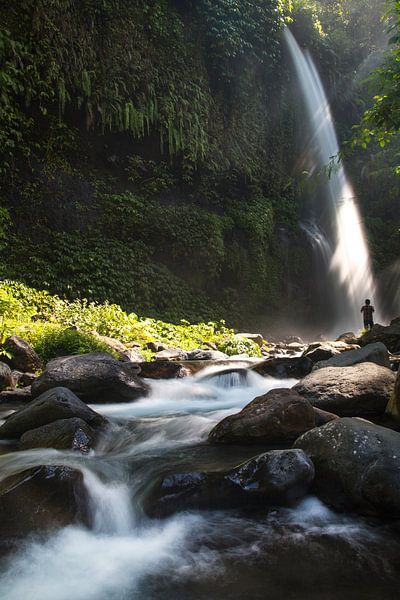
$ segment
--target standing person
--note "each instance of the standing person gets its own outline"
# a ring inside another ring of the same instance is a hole
[[[371,330],[374,324],[373,319],[373,314],[375,311],[374,307],[371,304],[370,300],[366,298],[365,303],[365,304],[361,309],[361,313],[363,313],[364,328],[368,331],[369,330]]]

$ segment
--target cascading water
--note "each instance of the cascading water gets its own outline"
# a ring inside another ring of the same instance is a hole
[[[371,267],[369,253],[359,212],[352,187],[347,177],[344,166],[340,163],[332,169],[322,191],[328,210],[330,229],[326,242],[333,250],[329,263],[329,272],[326,280],[330,282],[330,294],[338,308],[334,326],[335,330],[340,331],[352,329],[358,331],[360,327],[360,307],[365,298],[376,298],[376,288]],[[330,107],[322,83],[310,54],[301,50],[292,33],[286,28],[284,35],[295,69],[301,91],[312,141],[311,150],[315,171],[328,166],[333,157],[337,156],[340,151]],[[316,240],[316,248],[325,252],[326,248]]]
[[[297,600],[305,600],[316,595],[322,600],[353,600],[356,586],[363,600],[394,597],[398,589],[398,579],[395,570],[400,552],[398,540],[381,529],[355,518],[336,515],[315,498],[309,497],[293,508],[265,509],[255,515],[238,510],[181,514],[165,520],[149,519],[143,514],[142,503],[150,486],[165,472],[226,470],[266,449],[249,446],[213,446],[205,443],[210,429],[225,416],[237,412],[251,400],[275,387],[290,387],[295,381],[266,378],[241,368],[237,371],[208,369],[195,376],[179,380],[151,382],[150,396],[131,403],[97,405],[95,409],[112,418],[112,425],[99,446],[87,455],[66,451],[39,449],[8,453],[0,456],[0,480],[38,465],[64,465],[81,471],[88,496],[92,527],[69,526],[47,536],[37,536],[24,541],[15,553],[4,559],[0,556],[0,597],[5,600],[115,600],[199,600],[227,598],[234,600],[267,598],[275,600],[296,595]],[[340,569],[341,581],[336,578]]]

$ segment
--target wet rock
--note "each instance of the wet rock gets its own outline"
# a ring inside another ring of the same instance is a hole
[[[24,386],[31,386],[34,381],[35,381],[36,377],[37,376],[33,373],[26,372],[25,374],[24,372],[20,378],[20,383]]]
[[[256,344],[261,348],[264,344],[264,340],[262,335],[258,333],[238,333],[234,336],[240,338],[244,338],[252,341]]]
[[[390,352],[395,353],[400,352],[400,317],[391,321],[390,325],[386,327],[378,324],[374,325],[371,331],[367,332],[359,339],[359,343],[363,346],[372,343],[379,342],[383,343]]]
[[[154,379],[172,379],[185,377],[190,375],[190,371],[179,363],[174,361],[164,361],[159,360],[152,362],[146,362],[140,363],[140,377]]]
[[[11,367],[22,372],[34,372],[41,368],[41,361],[38,355],[28,342],[17,336],[11,336],[6,339],[3,345],[3,347],[7,352],[11,354],[11,358],[6,360]]]
[[[56,358],[49,362],[43,372],[32,384],[32,393],[35,397],[52,388],[61,386],[68,388],[78,395],[81,400],[91,403],[124,402],[134,401],[138,398],[147,394],[148,386],[136,376],[140,369],[136,363],[120,362],[107,353],[91,353],[86,354]]]
[[[178,511],[192,509],[212,510],[244,507],[251,508],[290,504],[306,494],[314,478],[314,468],[311,462],[303,452],[296,450],[275,450],[260,455],[227,472],[199,472],[170,474],[161,478],[152,489],[145,500],[145,512],[151,517],[165,517]]]
[[[39,466],[7,478],[0,482],[0,535],[4,537],[24,537],[31,533],[49,532],[76,523],[90,524],[87,509],[87,495],[83,482],[83,476],[79,471],[63,466]]]
[[[148,342],[146,345],[147,349],[148,349],[155,353],[168,349],[163,343],[159,342]]]
[[[296,441],[294,446],[303,450],[311,459],[315,466],[315,489],[324,500],[336,508],[356,510],[366,514],[380,514],[386,516],[400,516],[400,433],[379,426],[360,419],[344,418],[333,421],[322,427],[307,432]]]
[[[69,419],[77,416],[93,428],[103,427],[108,423],[106,419],[91,409],[72,392],[68,388],[58,387],[45,392],[39,397],[31,402],[26,406],[9,416],[0,428],[0,438],[16,439],[28,431],[52,423],[61,419]]]
[[[327,360],[315,363],[313,370],[328,367],[346,367],[365,362],[374,363],[390,369],[390,362],[388,350],[381,342],[378,342],[373,344],[369,344],[359,349],[346,351],[335,356]]]
[[[9,387],[13,388],[14,386],[14,382],[12,374],[12,372],[9,366],[3,362],[0,362],[0,391],[4,390]]]
[[[19,446],[21,450],[33,448],[53,448],[63,450],[70,449],[86,453],[95,445],[95,432],[86,422],[79,418],[74,417],[72,418],[58,420],[43,426],[28,431],[21,436]]]
[[[217,424],[210,432],[209,439],[212,443],[237,444],[252,444],[256,445],[291,442],[304,432],[315,427],[315,418],[313,408],[310,403],[295,392],[289,389],[275,389],[254,400],[238,413],[227,417]]]
[[[350,367],[332,367],[315,370],[299,382],[293,389],[308,400],[313,406],[340,416],[363,416],[378,415],[383,414],[394,390],[395,375],[391,370],[373,363],[364,362]]]
[[[264,376],[268,375],[269,376],[280,379],[284,379],[293,378],[298,379],[303,377],[310,373],[314,364],[310,358],[306,357],[296,357],[294,358],[286,357],[276,358],[268,359],[259,363],[253,367],[254,371]]]

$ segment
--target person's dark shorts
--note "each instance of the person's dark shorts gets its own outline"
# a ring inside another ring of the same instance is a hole
[[[372,328],[374,324],[375,323],[371,320],[365,321],[364,319],[364,327],[366,328],[368,327]]]

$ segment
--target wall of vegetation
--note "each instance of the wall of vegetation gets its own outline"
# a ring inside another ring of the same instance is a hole
[[[243,326],[276,316],[290,302],[289,313],[307,305],[308,252],[297,225],[301,208],[296,190],[300,181],[295,169],[295,98],[291,92],[281,46],[281,29],[287,20],[292,3],[285,0],[23,0],[16,3],[0,0],[0,275],[69,297],[114,302],[133,312],[175,321],[183,318],[201,320],[225,318],[228,323]],[[375,41],[372,24],[378,19],[377,12],[363,26],[364,46],[353,56],[350,47],[365,15],[361,0],[352,3],[352,15],[343,10],[349,2],[296,2],[292,16],[319,60],[338,113],[347,103],[356,106],[351,117],[343,120],[343,138],[362,114],[355,94],[342,100],[353,70],[369,56]],[[374,244],[379,237],[379,222],[373,221],[370,229]],[[366,185],[365,203],[372,202]],[[348,23],[340,38],[342,23]]]

